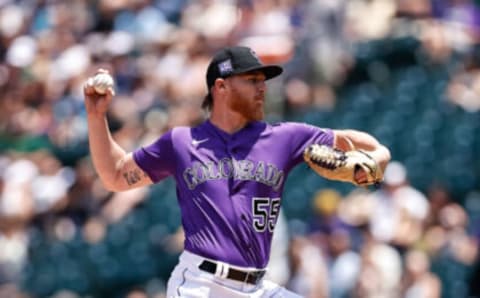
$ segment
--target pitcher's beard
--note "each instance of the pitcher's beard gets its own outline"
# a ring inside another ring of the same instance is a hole
[[[251,103],[247,106],[243,105],[240,109],[241,113],[244,117],[250,121],[258,121],[263,120],[265,115],[263,103],[256,102],[252,102],[254,103]]]
[[[233,88],[234,99],[235,98],[232,102],[231,108],[240,114],[249,121],[256,121],[263,120],[265,115],[264,110],[265,96],[263,93],[259,93],[252,98],[244,95],[240,92]]]

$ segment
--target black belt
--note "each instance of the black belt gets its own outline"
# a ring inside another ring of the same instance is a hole
[[[226,275],[226,278],[238,281],[252,284],[256,284],[262,279],[266,272],[266,270],[250,271],[247,272],[231,268],[230,267]],[[199,269],[210,273],[215,274],[217,269],[217,264],[207,260],[205,260],[199,265]]]

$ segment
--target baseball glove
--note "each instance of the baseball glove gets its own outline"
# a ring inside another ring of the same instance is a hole
[[[346,152],[323,145],[313,144],[306,148],[303,155],[305,161],[316,173],[325,178],[333,180],[348,182],[361,186],[366,186],[374,184],[379,184],[383,179],[383,175],[382,170],[374,159],[367,153],[361,150],[354,150]],[[366,181],[359,183],[355,178],[355,174],[361,169],[366,173],[367,179]]]

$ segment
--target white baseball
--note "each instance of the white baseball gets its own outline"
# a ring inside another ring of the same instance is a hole
[[[112,88],[113,90],[114,82],[114,81],[111,75],[107,73],[98,73],[93,77],[92,84],[94,88],[96,93],[100,94],[104,94],[106,93],[108,88]]]

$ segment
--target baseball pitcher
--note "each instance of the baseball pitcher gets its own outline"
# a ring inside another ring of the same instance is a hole
[[[282,201],[282,193],[287,175],[293,167],[305,161],[318,173],[326,178],[366,185],[381,181],[383,169],[390,158],[390,152],[370,135],[359,131],[325,129],[301,123],[280,123],[272,125],[263,121],[266,81],[281,74],[282,68],[276,65],[263,65],[252,50],[246,47],[231,47],[219,51],[213,58],[206,71],[207,94],[203,106],[211,112],[208,120],[196,127],[175,127],[150,145],[128,154],[112,139],[105,116],[114,93],[112,86],[96,86],[111,80],[101,79],[89,79],[84,87],[85,101],[88,117],[90,149],[95,167],[104,185],[111,191],[121,191],[156,183],[169,176],[175,177],[177,194],[185,234],[184,251],[168,282],[167,297],[300,297],[295,294],[263,278],[269,258],[271,240]],[[106,90],[104,94],[95,90]]]

